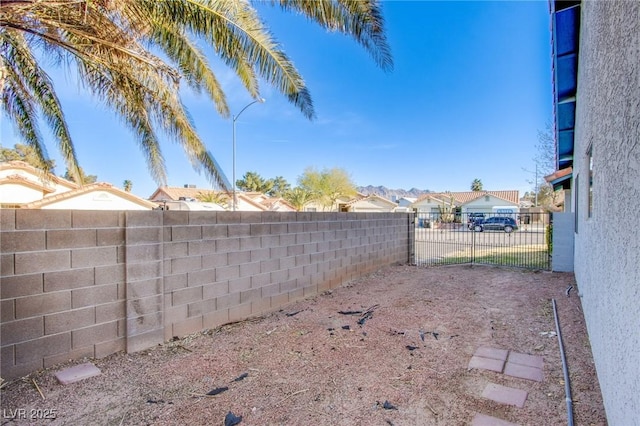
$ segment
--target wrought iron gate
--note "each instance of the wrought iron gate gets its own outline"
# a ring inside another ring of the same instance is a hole
[[[506,214],[478,213],[458,213],[447,215],[436,213],[415,213],[415,241],[414,254],[416,266],[426,266],[469,263],[510,266],[515,267],[546,270],[550,269],[550,257],[552,224],[548,213],[510,213]]]

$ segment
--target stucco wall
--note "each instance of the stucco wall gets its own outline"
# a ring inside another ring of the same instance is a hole
[[[574,199],[578,220],[575,242],[575,273],[584,309],[590,339],[609,423],[613,425],[637,424],[640,411],[640,297],[640,227],[638,223],[640,202],[640,1],[588,1],[582,3],[574,164]],[[589,145],[593,151],[593,211],[589,218]]]
[[[1,377],[11,379],[63,361],[85,357],[102,357],[121,350],[132,352],[150,347],[169,339],[277,309],[291,302],[340,285],[392,263],[409,261],[413,235],[412,214],[386,213],[316,213],[234,212],[19,210],[2,209],[0,213],[0,315]]]

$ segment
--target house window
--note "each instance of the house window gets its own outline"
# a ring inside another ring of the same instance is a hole
[[[588,217],[591,218],[593,214],[593,158],[592,153],[593,149],[591,145],[587,153],[588,154],[589,172],[589,182],[588,203]]]
[[[486,202],[489,202],[490,201],[490,197],[489,195],[485,195],[484,199],[485,199]]]

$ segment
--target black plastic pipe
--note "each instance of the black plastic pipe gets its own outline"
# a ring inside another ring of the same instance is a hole
[[[561,358],[565,385],[565,391],[567,410],[568,422],[568,426],[574,426],[573,417],[572,400],[571,396],[570,381],[563,345],[559,321],[557,313],[557,308],[555,299],[552,299],[556,329],[560,351]]]

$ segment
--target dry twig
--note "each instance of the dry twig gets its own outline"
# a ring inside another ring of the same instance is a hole
[[[294,396],[301,393],[307,392],[310,389],[304,389],[299,391],[298,391],[291,394],[282,399],[275,404],[276,405],[277,405]]]
[[[32,377],[32,382],[34,385],[36,389],[39,393],[43,400],[47,400],[46,399],[44,395],[38,385],[36,381]]]

